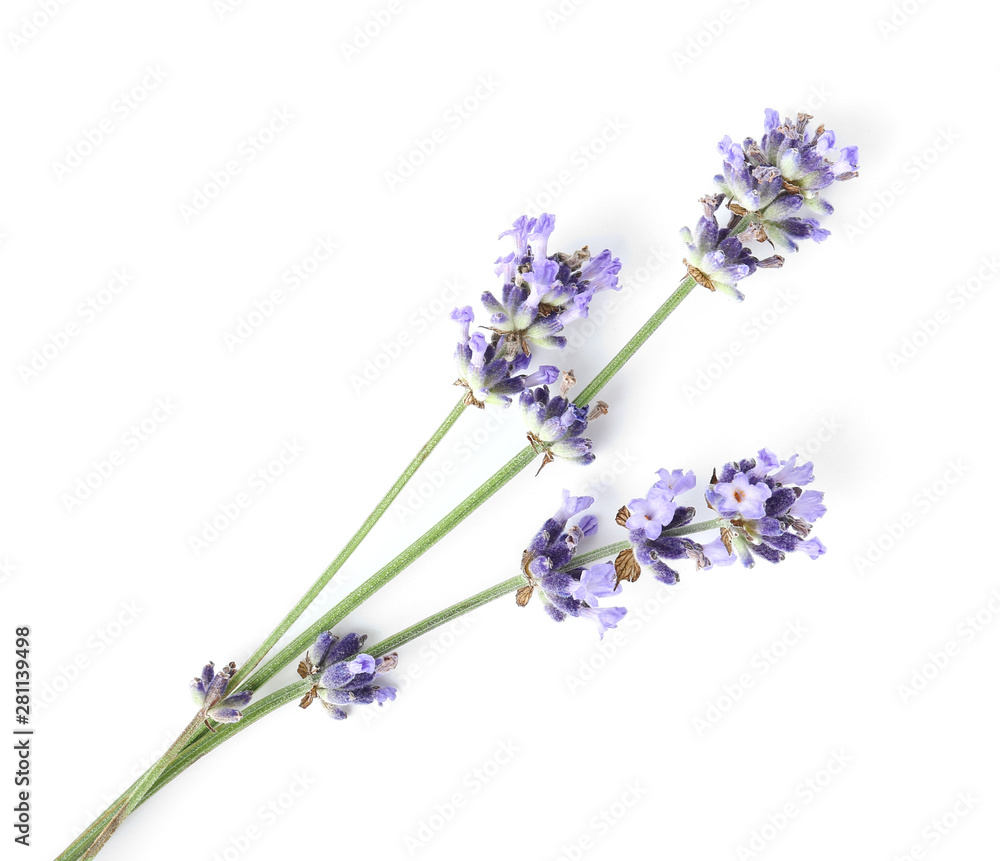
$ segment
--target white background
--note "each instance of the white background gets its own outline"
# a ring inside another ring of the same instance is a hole
[[[67,3],[47,23],[39,1],[4,4],[0,342],[3,351],[2,608],[11,677],[14,625],[31,625],[34,675],[34,846],[17,857],[52,858],[192,716],[186,683],[205,661],[241,660],[321,571],[455,401],[451,309],[492,286],[497,233],[528,207],[558,214],[552,249],[613,248],[631,290],[589,339],[555,359],[586,382],[668,294],[683,273],[678,228],[693,224],[719,165],[718,138],[761,134],[764,108],[807,109],[861,151],[861,178],[831,188],[833,238],[746,282],[743,305],[698,290],[602,394],[613,411],[593,428],[598,463],[526,472],[360,611],[351,626],[378,638],[517,571],[521,550],[566,489],[595,495],[605,541],[619,540],[612,513],[651,484],[657,467],[691,467],[705,480],[714,465],[768,448],[811,455],[830,510],[817,532],[831,550],[820,560],[684,573],[674,590],[643,577],[626,595],[634,620],[607,658],[587,622],[550,623],[537,602],[521,611],[508,598],[401,652],[398,700],[380,713],[332,723],[319,708],[279,710],[188,772],[134,816],[104,852],[109,859],[342,857],[527,858],[875,858],[995,858],[998,815],[996,652],[1000,587],[989,534],[994,492],[996,266],[990,177],[996,116],[982,98],[995,80],[995,11],[981,3],[798,3],[763,0],[694,5],[623,2],[481,4],[400,0],[388,25],[348,58],[344,48],[386,3]],[[427,464],[420,504],[394,508],[338,577],[332,601],[408,544],[524,444],[516,411],[487,434],[488,414],[469,413]],[[225,337],[315,249],[319,236],[338,248],[243,344],[229,350]],[[190,539],[242,492],[253,503],[199,554]],[[66,505],[81,480],[116,449],[124,460],[82,504]],[[261,494],[248,481],[292,440],[302,451]],[[79,333],[33,377],[18,370],[71,322]],[[141,445],[122,441],[161,398],[176,406]],[[129,282],[91,321],[78,309],[124,268]],[[436,128],[440,142],[402,184],[386,180]],[[240,170],[196,215],[184,210],[231,160]],[[278,111],[292,116],[262,151],[249,143]],[[369,361],[379,366],[369,385],[351,383]],[[925,665],[953,642],[946,666]],[[88,151],[85,132],[111,127]],[[944,314],[932,338],[920,324]]]

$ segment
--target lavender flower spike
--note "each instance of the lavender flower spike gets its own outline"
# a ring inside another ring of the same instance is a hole
[[[819,228],[816,219],[802,219],[793,215],[803,205],[821,215],[832,213],[834,208],[818,194],[836,181],[845,181],[858,176],[858,150],[857,146],[837,147],[835,133],[821,125],[813,132],[809,131],[810,114],[799,113],[794,122],[787,117],[782,125],[777,111],[765,110],[765,132],[759,143],[748,137],[741,146],[735,145],[727,135],[718,146],[724,160],[724,174],[716,177],[717,184],[732,201],[728,207],[738,216],[749,215],[756,237],[761,241],[773,241],[795,251],[795,242],[785,243],[790,235],[822,241],[830,232]]]
[[[465,404],[483,409],[487,403],[507,407],[511,402],[511,396],[523,391],[525,387],[552,382],[558,377],[558,369],[553,366],[543,365],[534,373],[526,376],[516,374],[528,366],[528,356],[519,356],[512,362],[499,355],[496,345],[489,343],[481,332],[470,334],[470,327],[474,320],[473,309],[469,306],[452,311],[451,318],[462,326],[462,337],[456,349],[456,361],[460,375],[455,384],[463,386],[467,389]]]
[[[728,565],[738,558],[745,567],[752,567],[756,556],[773,563],[782,562],[787,552],[802,551],[814,560],[827,551],[819,539],[808,537],[815,522],[826,513],[822,491],[802,489],[813,480],[813,464],[809,462],[799,465],[796,456],[780,461],[769,449],[760,449],[757,458],[726,464],[720,473],[714,474],[706,496],[707,502],[725,522],[720,531],[720,538],[704,546],[704,552],[710,563]]]
[[[607,249],[592,257],[587,245],[571,254],[560,252],[549,253],[548,242],[555,226],[555,216],[545,213],[537,218],[519,217],[511,229],[500,234],[500,238],[510,235],[515,241],[515,251],[497,260],[495,270],[502,282],[500,298],[487,290],[481,298],[490,316],[490,326],[499,353],[509,360],[519,353],[529,354],[534,347],[563,348],[567,340],[561,333],[565,326],[574,320],[588,315],[591,300],[598,292],[620,289],[618,275],[622,264]]]
[[[616,580],[614,567],[609,563],[596,564],[588,568],[572,567],[572,561],[581,539],[597,533],[597,519],[586,514],[573,526],[567,527],[568,522],[590,507],[594,501],[592,497],[572,497],[564,489],[562,504],[554,516],[546,521],[522,555],[522,571],[527,584],[517,591],[517,605],[525,607],[537,588],[547,613],[556,621],[562,621],[568,616],[588,618],[594,621],[602,638],[606,631],[617,626],[626,613],[625,607],[599,607],[599,599],[619,594],[622,590]]]
[[[689,259],[684,261],[690,276],[701,285],[742,300],[743,294],[735,285],[759,268],[778,268],[785,262],[778,253],[758,260],[745,244],[754,241],[793,253],[804,239],[822,242],[830,235],[814,217],[801,217],[803,206],[823,215],[834,210],[818,193],[835,182],[857,177],[858,147],[837,147],[835,135],[820,125],[813,133],[808,130],[810,115],[799,113],[794,123],[789,118],[782,124],[776,111],[765,110],[765,132],[759,143],[751,137],[737,145],[727,134],[717,146],[723,160],[723,173],[714,178],[721,193],[701,199],[706,211],[693,232],[685,228],[681,235],[688,247]],[[714,213],[725,198],[731,217],[725,227],[720,227]]]
[[[789,117],[781,125],[777,111],[768,108],[765,112],[765,133],[758,148],[754,141],[748,139],[744,146],[748,159],[759,164],[767,164],[778,168],[788,191],[802,196],[809,207],[822,214],[832,213],[833,208],[817,194],[835,181],[844,181],[857,176],[858,150],[856,146],[836,148],[834,133],[821,125],[811,135],[808,128],[811,115],[799,112],[794,123]]]
[[[715,216],[715,212],[724,198],[720,195],[703,198],[704,214],[699,220],[693,233],[686,227],[682,229],[681,236],[688,249],[689,259],[684,260],[688,273],[695,281],[714,292],[718,291],[742,301],[744,295],[735,285],[743,279],[754,273],[758,265],[758,261],[738,238],[731,236],[728,228],[720,228]]]
[[[653,573],[654,578],[669,585],[679,581],[679,573],[663,561],[687,558],[695,560],[700,568],[708,566],[702,546],[689,538],[666,535],[664,531],[685,526],[694,519],[695,508],[677,504],[676,497],[694,487],[697,479],[692,471],[660,469],[659,478],[644,498],[633,499],[618,512],[618,523],[629,529],[629,540],[632,547],[621,552],[615,562],[618,582],[625,580],[633,583],[640,575],[643,567],[648,567]]]
[[[588,405],[579,406],[569,401],[567,396],[569,390],[576,381],[571,371],[563,375],[559,395],[552,397],[547,385],[523,391],[519,402],[528,432],[527,437],[535,451],[543,454],[543,460],[539,470],[557,458],[585,465],[593,462],[592,441],[582,436],[591,420],[607,413],[608,407],[604,402],[598,401],[593,409],[588,411]]]
[[[194,679],[190,685],[193,698],[206,719],[206,725],[211,729],[207,722],[208,717],[220,723],[236,723],[242,718],[242,710],[250,701],[253,695],[252,691],[244,691],[226,697],[226,690],[230,680],[236,669],[235,663],[231,662],[216,673],[213,661],[203,667],[200,677]]]
[[[568,341],[562,334],[563,322],[560,315],[542,315],[539,310],[540,297],[533,293],[529,284],[512,282],[504,285],[499,300],[489,291],[484,292],[481,297],[484,307],[490,314],[490,328],[494,334],[498,354],[509,360],[520,354],[530,356],[533,348],[562,349]]]
[[[829,237],[829,231],[820,228],[817,218],[799,218],[798,213],[803,203],[802,196],[787,193],[779,169],[771,166],[748,167],[743,161],[741,152],[739,162],[725,161],[724,174],[714,177],[718,186],[726,196],[731,198],[728,208],[738,217],[748,216],[749,224],[740,238],[754,239],[793,252],[798,250],[798,241],[809,239],[820,242]]]
[[[320,676],[319,680],[301,700],[300,707],[307,708],[317,697],[333,719],[342,720],[348,716],[341,706],[352,704],[383,704],[396,698],[396,688],[377,686],[374,681],[397,666],[398,659],[395,653],[379,658],[360,652],[367,636],[350,633],[339,639],[331,632],[325,632],[319,635],[297,669],[302,678]]]

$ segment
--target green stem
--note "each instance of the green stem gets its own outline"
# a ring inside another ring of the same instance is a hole
[[[221,727],[217,732],[201,739],[187,748],[177,759],[168,766],[139,802],[139,807],[180,774],[217,746],[278,708],[301,698],[311,687],[312,681],[300,681],[292,684],[273,693],[247,708],[240,722]],[[387,654],[431,631],[495,599],[514,592],[526,583],[522,575],[516,575],[430,616],[373,645],[366,651],[378,656]],[[572,565],[579,566],[614,555],[632,545],[627,539],[574,557]],[[73,861],[77,856],[70,854],[72,849],[79,844],[84,844],[100,826],[100,820],[106,820],[117,808],[121,799],[129,795],[130,789],[99,818],[96,824],[75,841],[56,861]],[[664,531],[668,535],[677,536],[716,528],[724,522],[719,518]]]
[[[57,857],[56,861],[75,861],[86,848],[90,845],[126,799],[134,791],[141,779],[141,776],[127,789],[104,811],[96,817],[92,823]]]
[[[285,666],[299,657],[319,633],[330,628],[384,585],[463,520],[533,460],[536,452],[529,446],[520,452],[480,488],[435,526],[327,613],[293,642],[261,667],[244,687],[255,690]],[[575,400],[587,404],[626,363],[692,291],[697,282],[687,275],[678,287]],[[198,740],[191,750],[200,750],[199,757],[232,736],[244,723],[254,707],[250,707],[240,722],[228,733],[225,728],[212,737]],[[178,773],[190,763],[186,753],[164,773],[164,777]],[[259,701],[258,707],[275,702],[271,710],[285,703],[271,699],[299,685],[293,685]],[[68,850],[58,861],[76,861],[77,855],[70,855]],[[417,457],[422,461],[427,455],[422,451]],[[521,578],[512,578],[505,583],[512,584]],[[96,822],[88,831],[92,831],[101,822]]]
[[[304,680],[292,684],[273,693],[247,708],[242,719],[236,724],[225,725],[217,732],[204,738],[187,749],[164,773],[140,804],[149,798],[211,750],[263,717],[282,706],[300,699],[315,683],[311,680]],[[516,575],[424,619],[381,641],[365,651],[373,655],[379,656],[387,654],[454,619],[507,594],[514,592],[525,583],[523,576]]]
[[[686,276],[677,288],[619,352],[608,363],[579,395],[574,395],[574,401],[581,404],[588,404],[618,372],[654,332],[693,290],[697,283],[691,276]]]
[[[412,460],[393,485],[330,565],[248,659],[243,664],[229,684],[229,689],[234,690],[259,663],[322,591],[376,524],[418,469],[463,413],[466,406],[463,397]],[[94,855],[107,841],[127,814],[138,805],[151,784],[158,777],[159,773],[151,781],[145,780],[155,766],[136,781],[105,810],[59,857],[58,861],[67,861],[78,856],[79,851],[84,847],[97,845]],[[185,742],[196,736],[201,736],[202,722],[196,720],[193,730],[185,738]],[[219,732],[211,738],[226,739],[231,733]],[[133,805],[127,810],[126,800]]]
[[[165,771],[170,764],[178,757],[206,718],[204,710],[197,714],[164,754],[152,767],[143,774],[122,802],[115,807],[113,815],[86,850],[81,858],[88,859],[96,856],[126,818],[138,805],[148,790]]]
[[[278,708],[301,699],[315,683],[311,678],[293,683],[272,693],[246,709],[240,721],[234,724],[223,725],[216,733],[207,735],[192,745],[176,760],[167,768],[157,781],[146,793],[139,803],[140,806],[188,768],[216,747],[249,727]]]
[[[123,806],[123,801],[136,795],[135,790],[141,783],[146,782],[147,787],[137,801],[134,808],[138,808],[178,775],[208,752],[281,706],[301,697],[312,687],[313,681],[299,681],[272,694],[249,706],[238,723],[221,725],[216,732],[209,734],[189,746],[159,771],[151,783],[146,781],[147,776],[167,757],[162,758],[124,793],[58,856],[56,861],[73,861],[90,856],[81,854],[95,841],[95,836],[105,830],[113,817]],[[203,719],[199,716],[193,723],[200,724]],[[101,844],[111,837],[109,832]]]
[[[629,341],[579,395],[573,397],[577,403],[587,404],[626,363],[692,291],[697,283],[690,275],[686,275],[675,290]],[[729,235],[734,236],[744,229],[750,221],[750,215],[744,215],[730,231]]]
[[[630,541],[624,540],[594,550],[584,554],[580,554],[574,557],[568,565],[573,568],[584,567],[593,562],[615,555],[632,546]]]
[[[248,706],[239,722],[222,726],[216,733],[207,735],[189,747],[165,772],[162,777],[148,793],[147,797],[153,794],[169,782],[181,772],[219,745],[246,729],[262,718],[284,705],[301,699],[316,683],[311,677],[293,683],[263,698],[258,702]],[[145,797],[140,804],[145,802]]]
[[[279,690],[248,707],[239,723],[222,726],[215,734],[202,738],[185,750],[175,761],[171,763],[139,802],[139,806],[214,748],[281,706],[299,699],[311,688],[312,681],[300,681]],[[385,655],[429,632],[491,601],[515,591],[526,583],[523,576],[519,574],[444,609],[375,644],[365,651],[377,656]],[[572,562],[575,567],[613,555],[630,546],[630,541],[622,541],[576,556]],[[690,534],[718,527],[723,522],[720,518],[663,531],[672,536]],[[71,861],[75,858],[68,851],[56,861]],[[105,814],[110,814],[115,809],[114,804]]]
[[[214,734],[192,745],[168,768],[146,796],[150,797],[212,749],[279,707],[302,697],[311,687],[313,681],[303,681],[292,684],[273,693],[247,709],[240,723],[224,726]],[[524,576],[518,574],[448,607],[412,625],[366,649],[372,655],[381,656],[389,653],[433,630],[500,597],[512,593],[525,584]],[[631,546],[628,540],[601,547],[589,553],[576,556],[571,564],[578,566],[613,555]],[[715,529],[724,522],[721,517],[663,531],[662,535],[679,536]]]
[[[321,617],[287,646],[259,668],[247,684],[254,691],[291,662],[298,659],[320,633],[330,629],[422,555],[518,474],[537,456],[532,446],[527,446],[438,523]]]
[[[419,451],[393,485],[368,516],[361,526],[329,566],[240,668],[230,683],[229,689],[235,691],[242,682],[257,666],[260,662],[322,591],[383,515],[414,474],[455,423],[466,407],[463,397],[451,411],[448,416]]]
[[[683,526],[670,529],[665,529],[661,534],[670,537],[679,537],[715,529],[724,525],[725,520],[721,518],[715,518],[710,520],[693,523]]]
[[[248,708],[239,723],[225,727],[214,735],[202,740],[188,749],[163,775],[145,798],[150,797],[212,749],[261,718],[280,707],[301,698],[310,688],[313,683],[307,680],[290,685],[277,691]],[[423,635],[502,596],[513,593],[525,584],[524,576],[518,574],[444,609],[367,648],[366,652],[376,656],[381,656],[392,652]],[[630,542],[624,541],[597,549],[588,554],[575,557],[573,564],[605,557],[630,546]],[[688,534],[717,526],[722,520],[711,520],[667,531],[672,535]]]
[[[297,659],[321,632],[330,628],[382,587],[456,526],[533,460],[534,450],[527,446],[496,474],[448,515],[316,622],[295,640],[263,666],[251,679],[250,689],[257,689],[286,665]],[[576,400],[580,403],[588,403],[627,362],[691,292],[698,282],[687,275],[678,287],[584,390]]]
[[[525,578],[519,574],[432,615],[388,638],[377,643],[366,651],[378,657],[392,652],[401,646],[444,624],[494,600],[499,597],[512,593],[525,584]]]

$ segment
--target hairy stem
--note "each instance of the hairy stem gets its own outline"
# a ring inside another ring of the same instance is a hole
[[[282,650],[261,667],[250,679],[249,686],[255,690],[290,663],[298,659],[320,633],[330,629],[422,555],[524,469],[537,456],[531,446],[527,446],[439,522],[332,608]]]
[[[333,561],[240,668],[229,685],[231,690],[238,690],[238,686],[254,669],[322,591],[372,529],[426,459],[455,423],[466,408],[463,398],[451,411],[447,417],[419,451],[396,481]]]
[[[333,608],[299,637],[257,670],[243,688],[257,689],[285,666],[297,659],[320,633],[338,622],[414,561],[514,477],[534,459],[535,453],[529,445],[520,452],[478,490],[472,494],[453,511]],[[193,744],[160,774],[158,782],[151,787],[148,794],[138,800],[138,805],[195,761],[266,714],[302,694],[302,683],[296,683],[280,690],[249,707],[239,723],[224,727],[214,735],[195,739]],[[697,284],[692,277],[686,276],[675,290],[575,400],[588,404],[627,362],[692,291]],[[58,861],[76,861],[80,856],[78,846],[84,842],[82,835],[59,857]],[[85,835],[106,827],[115,814],[112,807],[85,831]],[[415,637],[443,623],[432,621],[437,617],[430,617],[413,627]],[[514,577],[495,587],[514,591],[520,583],[521,577]],[[266,652],[260,652],[246,662],[244,676],[261,660]],[[488,590],[470,599],[490,594],[483,602],[506,593]],[[414,461],[414,470],[430,451],[422,449]],[[435,436],[431,441],[435,446],[440,438]],[[386,510],[376,508],[379,517]],[[394,637],[386,642],[392,645]]]
[[[197,729],[202,725],[206,718],[204,711],[200,711],[182,732],[160,759],[142,775],[120,804],[115,809],[111,818],[88,847],[82,858],[87,859],[95,857],[126,818],[138,805],[148,790],[185,748]]]
[[[147,794],[142,803],[210,751],[276,709],[300,699],[310,689],[314,682],[308,679],[287,686],[273,693],[247,708],[242,719],[238,723],[226,725],[213,735],[209,735],[192,745],[166,770]],[[377,656],[385,655],[437,628],[498,598],[516,591],[524,582],[523,577],[519,575],[503,581],[442,610],[365,649],[367,653]]]

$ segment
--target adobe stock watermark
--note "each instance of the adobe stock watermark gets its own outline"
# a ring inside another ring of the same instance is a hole
[[[130,456],[138,452],[177,411],[180,407],[169,397],[156,398],[153,409],[145,416],[132,424],[118,437],[118,445],[104,456],[91,461],[88,471],[79,477],[73,487],[62,494],[60,498],[68,514],[73,514],[95,495],[106,483],[124,467]]]
[[[220,21],[224,21],[229,16],[242,8],[247,0],[213,0],[212,5],[217,17]]]
[[[833,440],[838,433],[845,427],[836,416],[828,416],[821,419],[821,423],[818,429],[809,437],[793,448],[793,452],[803,458],[814,456]]]
[[[994,588],[980,607],[967,615],[955,627],[955,636],[946,641],[940,648],[925,652],[926,661],[913,667],[909,673],[907,681],[897,684],[896,691],[904,705],[908,705],[951,665],[974,642],[991,627],[1000,614],[1000,588]]]
[[[628,128],[622,120],[616,117],[606,119],[594,135],[585,142],[572,150],[567,161],[567,166],[562,168],[548,180],[542,183],[540,191],[525,200],[521,210],[515,215],[510,216],[512,220],[522,214],[535,217],[551,209],[556,200],[600,159]]]
[[[112,100],[106,113],[98,119],[84,127],[74,141],[68,145],[62,158],[53,160],[51,167],[56,178],[61,182],[87,161],[147,99],[168,77],[159,64],[146,66],[140,79],[128,89],[121,92]]]
[[[546,9],[545,16],[551,30],[555,30],[562,24],[568,21],[587,0],[562,0]]]
[[[340,45],[341,53],[345,61],[349,64],[358,57],[383,34],[403,11],[406,6],[411,4],[413,0],[388,0],[390,1],[370,12],[362,23],[354,27],[349,39],[341,40]]]
[[[478,427],[457,438],[458,431],[452,431],[452,436],[457,437],[447,456],[435,463],[430,463],[421,470],[419,481],[413,480],[393,504],[391,509],[401,524],[415,514],[454,476],[458,474],[461,465],[471,460],[505,424],[518,414],[518,408],[513,407],[499,410],[485,410],[480,414],[485,417]],[[479,411],[467,411],[479,415]]]
[[[854,760],[853,756],[842,750],[831,750],[825,763],[796,785],[790,798],[765,816],[764,820],[757,828],[753,830],[747,839],[736,847],[736,854],[739,861],[758,858],[791,824],[800,815],[823,794]]]
[[[937,135],[927,146],[904,161],[898,176],[884,188],[876,192],[869,198],[869,202],[858,208],[858,215],[854,221],[845,223],[845,235],[851,244],[871,229],[893,206],[902,197],[948,152],[962,137],[949,126],[937,129]]]
[[[822,83],[810,86],[809,93],[796,107],[794,113],[805,113],[814,116],[818,114],[820,108],[834,98],[835,93],[827,89],[826,85]]]
[[[903,0],[893,4],[888,15],[879,18],[877,22],[878,30],[884,41],[888,41],[893,36],[897,34],[926,4],[929,0]]]
[[[290,298],[315,274],[330,260],[339,246],[330,236],[318,235],[311,249],[295,263],[284,270],[279,277],[279,284],[275,286],[265,295],[252,301],[252,309],[237,318],[232,329],[223,333],[223,342],[230,354],[252,338],[268,320],[272,319],[278,310]]]
[[[673,585],[659,584],[657,590],[637,606],[630,606],[627,614],[617,628],[608,631],[593,649],[590,655],[578,658],[576,670],[565,675],[567,687],[571,694],[575,695],[592,681],[621,654],[628,654],[628,647],[638,633],[654,621],[663,609],[686,593],[686,580]]]
[[[219,504],[214,512],[202,520],[198,531],[187,536],[189,547],[197,558],[228,531],[253,504],[255,500],[263,496],[288,470],[305,453],[305,448],[294,438],[283,441],[280,450],[265,463],[249,474],[245,489],[238,492],[231,499]]]
[[[638,462],[639,458],[630,451],[617,450],[612,454],[605,455],[598,459],[587,471],[587,482],[579,495],[597,497],[613,488],[621,476],[627,473],[631,466]]]
[[[498,743],[495,748],[479,765],[468,772],[462,777],[457,788],[444,799],[435,803],[432,812],[418,822],[412,832],[404,837],[404,844],[409,854],[414,856],[427,847],[437,835],[465,809],[473,798],[477,796],[500,775],[503,770],[515,759],[520,750],[519,744],[509,740]]]
[[[238,143],[233,154],[218,167],[210,171],[207,180],[196,186],[188,201],[179,203],[178,211],[186,225],[205,213],[238,176],[261,155],[270,149],[281,135],[288,129],[296,116],[286,107],[278,107],[273,110],[268,120]]]
[[[692,404],[704,395],[742,358],[746,355],[747,347],[759,341],[778,321],[781,317],[793,308],[799,296],[795,287],[787,286],[778,290],[775,298],[768,307],[759,313],[755,313],[739,330],[739,337],[733,339],[728,345],[713,353],[711,361],[700,369],[692,381],[682,385],[682,391],[688,403]]]
[[[123,601],[107,622],[86,637],[83,646],[70,660],[60,663],[54,676],[44,681],[36,688],[33,699],[35,707],[39,710],[43,710],[53,705],[103,655],[132,627],[145,610],[134,600]]]
[[[46,333],[44,341],[33,349],[29,356],[16,366],[16,371],[24,385],[30,385],[38,376],[52,365],[89,326],[97,320],[132,283],[136,278],[123,265],[113,269],[111,276],[102,287],[79,302],[69,320]]]
[[[212,855],[210,861],[236,861],[256,847],[273,827],[281,822],[310,789],[320,784],[318,779],[306,772],[298,772],[293,774],[287,785],[265,802],[259,806],[253,819],[246,823],[243,828],[230,835],[224,846],[215,850]]]
[[[936,505],[947,496],[954,487],[971,469],[962,459],[955,458],[949,462],[940,477],[927,484],[911,497],[910,507],[896,519],[888,523],[883,523],[883,531],[877,536],[869,541],[863,553],[856,553],[852,560],[858,574],[864,574],[869,571],[916,526],[920,518],[930,513]]]
[[[394,336],[380,342],[378,350],[364,359],[362,363],[349,378],[356,394],[360,395],[372,386],[416,341],[434,322],[447,317],[456,306],[467,288],[451,280],[446,280],[436,296],[422,304],[408,315],[406,328],[402,329]]]
[[[974,297],[978,295],[1000,270],[1000,264],[995,253],[982,255],[978,269],[963,282],[948,290],[942,303],[932,312],[919,318],[917,323],[900,341],[897,348],[888,352],[887,356],[891,369],[897,372],[917,357],[922,350],[954,320],[953,314],[965,309]]]
[[[706,732],[716,727],[744,698],[747,693],[778,664],[787,656],[810,630],[801,621],[787,622],[784,631],[765,647],[757,651],[750,660],[747,667],[732,681],[724,685],[718,695],[705,703],[705,711],[693,717],[692,724],[698,737],[703,737]]]
[[[414,138],[412,148],[398,158],[395,170],[384,170],[383,177],[390,192],[394,191],[414,176],[417,170],[427,162],[451,137],[460,128],[479,111],[481,107],[493,97],[500,87],[500,82],[491,74],[480,76],[476,85],[465,95],[451,104],[443,113],[439,124],[435,125],[427,135]]]
[[[710,17],[702,19],[701,25],[697,31],[688,35],[682,48],[672,52],[671,59],[677,72],[683,72],[706,54],[711,47],[722,35],[752,4],[753,0],[734,0]]]
[[[145,772],[169,750],[177,736],[176,729],[164,731],[159,742],[145,755],[136,760],[128,772],[128,776],[120,781],[113,790],[105,790],[99,793],[92,803],[94,806],[81,813],[77,819],[68,821],[65,828],[66,840],[71,840],[81,833],[108,807]],[[94,797],[88,793],[88,798]]]
[[[5,554],[0,560],[0,586],[2,586],[17,575],[19,568],[16,562]]]
[[[926,861],[928,851],[940,845],[981,803],[981,799],[976,797],[970,790],[958,794],[954,801],[947,809],[930,820],[925,827],[921,829],[918,839],[914,840],[905,851],[893,854],[893,861]]]
[[[608,805],[592,816],[587,823],[588,829],[582,833],[569,845],[561,844],[559,855],[554,857],[560,861],[579,861],[615,828],[619,825],[638,804],[646,793],[646,789],[634,781],[626,784],[623,791]]]
[[[56,17],[60,15],[63,8],[69,4],[70,0],[38,0],[33,11],[28,14],[22,15],[18,25],[13,29],[9,30],[7,35],[9,44],[16,55],[47,28]]]

